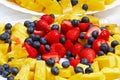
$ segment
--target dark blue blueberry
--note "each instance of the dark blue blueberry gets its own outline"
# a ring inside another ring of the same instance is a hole
[[[108,46],[106,43],[102,43],[104,44],[101,44],[100,49],[101,50],[106,53],[107,52],[109,47]]]
[[[33,44],[34,49],[35,48],[39,48],[40,46],[40,42],[38,41],[34,41]]]
[[[5,26],[6,31],[7,30],[12,28],[12,25],[9,23],[8,22]]]
[[[80,20],[75,19],[74,18],[71,22],[74,27],[77,27],[80,22]]]
[[[17,67],[13,67],[10,69],[12,74],[15,75],[19,72],[19,71]]]
[[[51,28],[51,30],[59,30],[59,25],[57,24],[53,24]]]
[[[74,5],[78,4],[78,0],[71,0],[72,6],[76,6]]]
[[[15,57],[10,57],[9,59],[8,57],[8,62],[12,61],[14,58]]]
[[[36,25],[38,21],[36,20],[35,20],[32,22]]]
[[[36,22],[32,22],[29,24],[31,25],[29,26],[34,28],[36,24],[34,23]]]
[[[85,18],[84,16],[81,20],[82,23],[86,23],[90,22],[89,18],[85,16]]]
[[[29,27],[28,29],[27,27],[27,31],[30,35],[31,34],[34,32],[34,28],[33,27]]]
[[[115,40],[111,42],[111,45],[113,48],[119,44],[120,43],[116,40]]]
[[[47,66],[52,67],[54,66],[55,62],[56,61],[52,58],[49,58],[46,62]]]
[[[87,65],[88,64],[88,60],[86,58],[82,58],[80,62],[82,64],[86,64]]]
[[[33,42],[32,38],[26,38],[25,41],[26,42],[31,45],[33,44]]]
[[[116,50],[112,47],[110,47],[109,49],[108,47],[108,52],[110,52],[114,53],[115,51]]]
[[[86,11],[88,10],[88,5],[87,4],[83,4],[82,9]]]
[[[92,44],[94,40],[94,37],[89,37],[88,40],[88,44]]]
[[[5,70],[9,69],[9,65],[7,64],[3,64],[3,66]]]
[[[31,22],[27,20],[27,21],[24,22],[24,26],[26,26],[27,27]]]
[[[10,73],[9,72],[4,70],[2,73],[2,77],[7,77]]]
[[[14,77],[13,76],[9,76],[8,75],[7,80],[14,80]]]
[[[84,33],[80,33],[79,36],[80,39],[84,39],[84,35],[86,35]]]
[[[33,39],[35,41],[40,41],[40,36],[39,35],[35,35]]]
[[[84,71],[82,67],[75,67],[74,69],[75,73],[84,73]]]
[[[52,67],[51,69],[51,73],[54,75],[58,75],[59,73],[59,69],[56,67]]]
[[[46,44],[47,42],[46,38],[42,37],[41,39],[40,37],[40,43],[42,44]]]
[[[60,37],[60,43],[64,44],[66,42],[66,38],[64,37]]]
[[[0,67],[0,76],[5,69],[1,64]]]
[[[2,40],[5,40],[10,38],[10,35],[7,33],[2,33],[0,36],[1,41]]]
[[[6,38],[5,43],[7,43],[11,44],[12,43],[11,39],[7,39]]]
[[[97,38],[98,36],[98,30],[97,32],[96,30],[92,32],[92,37]]]
[[[71,51],[67,51],[66,54],[67,59],[68,58],[73,57],[72,52]]]
[[[55,15],[54,14],[50,14],[50,16],[54,19],[55,19]]]
[[[85,43],[84,48],[92,48],[92,45],[90,44],[86,44]]]
[[[34,40],[35,34],[31,34],[28,36]]]
[[[50,51],[50,45],[46,44],[45,46],[45,50],[48,51]]]
[[[36,58],[36,60],[42,60],[41,54],[40,56],[39,54]]]
[[[70,66],[70,62],[68,61],[64,61],[62,64],[63,68],[68,68]]]
[[[92,73],[93,71],[94,70],[90,67],[88,67],[85,69],[85,73]]]
[[[7,29],[9,30],[5,30],[5,33],[9,33],[7,34],[11,35],[11,30]]]
[[[97,54],[99,56],[103,56],[105,53],[102,51],[98,51]]]

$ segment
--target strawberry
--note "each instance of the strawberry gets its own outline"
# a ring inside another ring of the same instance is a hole
[[[84,58],[88,59],[88,62],[92,63],[96,57],[96,53],[93,49],[89,48],[84,48],[79,54],[80,59]]]
[[[97,30],[99,35],[101,32],[100,28],[98,26],[94,26],[90,28],[85,34],[84,38],[87,39],[92,36],[92,32],[96,30],[96,32]]]
[[[86,32],[88,28],[88,25],[89,27],[90,23],[79,23],[78,26],[81,32]]]
[[[64,56],[66,52],[66,50],[64,46],[60,43],[55,43],[51,45],[51,48],[50,52],[57,52],[59,56],[60,57],[64,57]]]
[[[65,49],[68,51],[72,51],[73,46],[73,42],[72,44],[71,40],[66,40],[66,42],[64,44]]]
[[[70,20],[64,20],[61,25],[61,30],[65,35],[67,31],[73,28],[74,28]]]
[[[50,31],[51,29],[50,25],[44,20],[39,20],[36,24],[36,30],[40,30],[46,32]]]
[[[46,34],[42,31],[40,31],[34,30],[34,34],[37,35],[38,35],[42,37]]]
[[[37,50],[31,46],[27,43],[25,41],[24,46],[26,49],[29,55],[29,57],[33,58],[37,58],[36,57],[38,54]]]
[[[80,62],[80,60],[78,59],[72,59],[71,58],[70,63],[73,67],[76,67]]]
[[[106,43],[108,43],[103,39],[98,39],[94,40],[94,41],[92,45],[92,47],[97,53],[100,49],[101,44]]]
[[[49,53],[45,50],[45,46],[44,45],[40,45],[39,50],[40,53],[42,54]]]
[[[57,30],[53,30],[51,31],[48,33],[47,33],[45,37],[48,43],[51,44],[55,43],[59,43],[60,35],[59,31]]]
[[[51,52],[53,53],[47,53],[42,55],[42,59],[46,60],[45,61],[49,59],[50,58],[56,59],[55,60],[55,62],[59,62],[59,57],[57,53],[55,52]]]
[[[54,17],[53,19],[50,15],[44,14],[46,15],[41,16],[41,20],[42,20],[46,21],[49,25],[53,23],[54,21]]]
[[[66,33],[66,39],[68,39],[72,41],[73,42],[75,42],[77,40],[80,33],[80,31],[78,27],[76,28],[74,28],[70,30]]]
[[[107,41],[108,41],[110,34],[111,33],[107,30],[106,29],[102,30],[102,31],[98,37],[98,39],[103,39]]]
[[[83,45],[82,45],[78,43],[77,43],[73,46],[72,51],[73,56],[75,56],[83,49]]]

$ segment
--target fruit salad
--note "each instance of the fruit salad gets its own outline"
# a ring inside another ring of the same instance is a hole
[[[22,7],[33,11],[46,13],[49,14],[62,14],[70,12],[71,13],[75,13],[80,14],[85,12],[86,11],[97,11],[104,10],[107,4],[108,5],[112,4],[115,0],[43,0],[45,1],[41,0],[8,0],[11,1]]]
[[[69,19],[65,18],[67,15],[56,18],[53,14],[48,15],[47,13],[39,18],[33,18],[36,20],[30,21],[25,21],[24,24],[23,24],[19,22],[14,25],[13,25],[9,23],[3,24],[5,23],[0,23],[0,75],[3,77],[7,78],[7,80],[114,80],[120,77],[120,27],[114,24],[103,26],[100,25],[98,19],[90,16],[82,16],[82,17],[74,15],[74,20],[73,17],[69,17]]]

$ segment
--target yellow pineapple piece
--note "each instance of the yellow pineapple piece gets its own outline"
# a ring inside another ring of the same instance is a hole
[[[109,46],[111,46],[111,42],[115,40],[112,36],[109,36],[109,38],[108,42]]]
[[[0,50],[3,54],[7,54],[7,53],[9,49],[9,44],[7,43],[2,43],[4,44],[0,44]]]
[[[93,70],[93,72],[99,72],[99,65],[97,61],[94,61],[91,66]]]
[[[3,63],[7,63],[7,60],[5,55],[0,51],[0,58],[1,56],[0,61],[0,65],[5,64]]]
[[[28,80],[34,80],[34,73],[35,72],[31,71],[30,70]]]
[[[117,34],[113,35],[113,38],[119,42],[120,44],[120,34]]]
[[[58,68],[62,68],[62,67],[59,63],[55,63],[55,65],[54,66]]]
[[[59,76],[54,76],[54,80],[68,80],[64,78]]]
[[[6,30],[4,29],[5,25],[5,23],[0,23],[0,34],[4,32],[2,31]]]
[[[115,54],[120,56],[120,45],[117,45],[115,48]]]
[[[45,61],[37,61],[36,64],[35,71],[34,80],[46,80],[46,66]]]
[[[107,5],[111,4],[116,0],[105,0],[105,4]]]
[[[86,65],[80,63],[76,66],[81,67],[82,67],[85,72],[85,70],[86,68],[90,66]]]
[[[81,77],[84,75],[82,73],[78,73],[73,75],[67,80],[76,80],[74,79],[78,80],[81,80]]]

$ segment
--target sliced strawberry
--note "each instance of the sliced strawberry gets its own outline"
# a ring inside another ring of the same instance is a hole
[[[27,43],[25,41],[24,46],[26,49],[29,55],[29,57],[33,58],[37,58],[36,57],[38,54],[37,50],[31,46]]]
[[[45,61],[49,59],[50,58],[52,58],[56,61],[54,62],[59,62],[59,57],[57,53],[55,52],[51,52],[53,53],[47,53],[42,55],[42,59],[46,60]]]
[[[75,56],[84,48],[83,45],[82,45],[78,43],[77,43],[73,46],[72,51],[73,56]]]
[[[80,59],[84,58],[88,59],[88,62],[92,63],[96,57],[96,53],[93,49],[89,48],[86,48],[82,50],[79,54]]]
[[[40,30],[46,32],[50,31],[51,29],[50,25],[44,20],[39,20],[36,25],[36,30]]]
[[[61,30],[65,35],[67,31],[73,28],[74,28],[70,20],[64,20],[61,25]]]
[[[73,67],[76,67],[80,62],[80,60],[78,59],[72,59],[71,58],[70,63]]]
[[[92,36],[92,32],[94,31],[98,31],[98,34],[102,33],[101,32],[100,28],[98,26],[94,26],[90,28],[86,33],[84,37],[86,39],[87,39]]]
[[[51,31],[48,33],[47,33],[45,37],[48,43],[51,44],[55,43],[59,43],[60,35],[59,31],[57,30],[53,30]]]
[[[100,49],[101,44],[106,43],[108,43],[103,39],[98,39],[94,40],[94,41],[92,45],[92,47],[97,53]]]
[[[79,23],[78,26],[79,27],[81,32],[86,32],[88,28],[88,26],[91,24],[89,23]]]
[[[66,52],[66,50],[64,46],[60,43],[55,43],[51,45],[51,48],[50,52],[57,52],[59,56],[60,57],[64,57],[64,56]]]
[[[45,46],[44,45],[40,45],[39,50],[40,53],[42,54],[49,53],[45,50]]]
[[[53,23],[54,21],[54,20],[50,15],[44,14],[46,15],[41,16],[41,19],[47,22],[49,25]]]
[[[66,42],[64,44],[65,49],[68,51],[72,51],[73,46],[73,42],[72,44],[71,40],[66,40]]]
[[[74,28],[70,30],[66,33],[66,38],[72,41],[73,42],[75,42],[77,40],[80,33],[80,31],[78,27],[76,28]]]
[[[42,37],[46,34],[42,31],[40,31],[34,30],[34,34],[37,35],[38,35]]]
[[[106,29],[102,30],[102,31],[98,37],[98,39],[103,39],[107,41],[108,41],[110,34],[111,33],[107,30]]]

